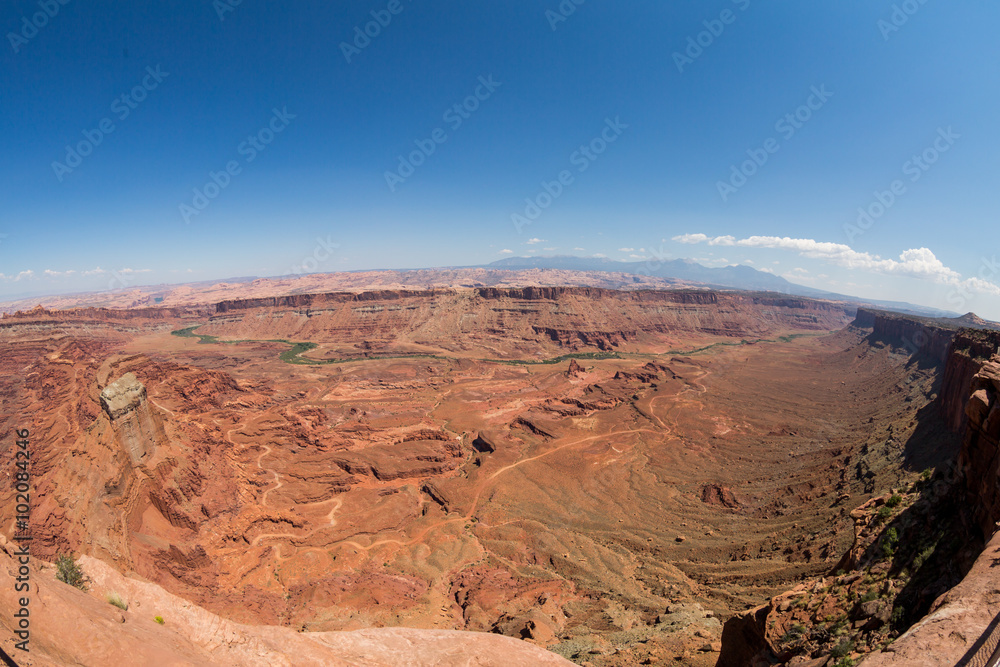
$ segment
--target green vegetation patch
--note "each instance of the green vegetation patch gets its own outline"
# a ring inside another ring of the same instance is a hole
[[[56,578],[60,581],[75,587],[83,591],[87,591],[86,578],[83,572],[79,566],[71,556],[63,554],[58,556],[56,562],[57,571]]]

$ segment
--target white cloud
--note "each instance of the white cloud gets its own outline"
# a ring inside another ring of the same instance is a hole
[[[803,283],[815,283],[817,279],[807,274],[787,272],[780,276],[792,282]]]
[[[575,251],[585,251],[585,249],[581,247],[576,247],[572,249]]]
[[[676,242],[687,244],[707,243],[712,246],[732,246],[737,244],[735,237],[729,236],[708,237],[706,234],[686,234],[673,237],[672,240]]]
[[[636,248],[625,247],[617,249],[620,252],[628,253],[630,252],[634,252]]]
[[[532,238],[527,241],[526,242],[527,245],[532,245],[540,243],[544,243],[548,241],[541,239],[537,238]]]
[[[706,242],[710,239],[706,234],[696,233],[698,234],[685,234],[676,236],[672,238],[673,241],[685,244],[694,244]]]
[[[595,258],[604,258],[607,256],[604,254],[600,253],[596,253],[592,255]]]
[[[14,277],[14,281],[17,282],[21,281],[23,279],[32,279],[36,276],[33,270],[26,270],[20,272]]]
[[[805,239],[769,236],[752,236],[739,240],[726,236],[712,238],[702,234],[685,234],[673,238],[677,243],[707,243],[711,245],[734,245],[740,247],[776,249],[795,252],[804,257],[821,260],[849,269],[861,269],[889,275],[896,275],[963,287],[972,292],[1000,295],[1000,286],[979,278],[963,279],[960,273],[944,265],[930,249],[924,247],[908,249],[902,252],[897,259],[886,259],[870,253],[857,251],[844,244]]]
[[[510,249],[503,249],[497,254],[513,254],[513,251]]]
[[[73,269],[62,271],[46,269],[41,274],[48,278],[58,278],[71,277],[78,274],[84,276],[90,276],[110,274],[116,274],[120,276],[147,273],[152,272],[152,269],[134,269],[129,267],[123,268],[117,271],[103,269],[97,266],[95,269],[79,272]],[[22,278],[30,278],[36,275],[32,270],[23,271],[17,276],[5,276],[0,273],[0,279],[9,279],[18,280]]]
[[[547,247],[543,249],[546,251],[554,251],[558,250],[558,247]]]

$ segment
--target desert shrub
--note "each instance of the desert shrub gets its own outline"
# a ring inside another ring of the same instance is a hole
[[[913,562],[912,567],[914,571],[918,570],[926,561],[930,557],[934,551],[934,547],[933,545],[923,550],[914,558]]]
[[[893,527],[887,530],[882,545],[882,550],[886,557],[891,557],[894,553],[899,541],[899,537],[897,529]]]
[[[887,505],[883,505],[877,510],[875,517],[877,521],[883,521],[891,517],[892,513],[892,509]]]
[[[854,642],[849,640],[841,640],[831,651],[831,657],[838,659],[846,657],[854,650],[855,646]]]
[[[859,600],[860,603],[870,602],[878,598],[878,592],[877,588],[872,588],[866,591],[866,592]]]
[[[57,569],[56,578],[60,581],[75,587],[83,591],[87,590],[85,575],[79,566],[71,556],[63,554],[58,556],[56,562]]]
[[[779,643],[784,644],[796,641],[805,635],[806,629],[803,625],[796,623],[791,626],[779,640]]]
[[[902,501],[902,496],[898,494],[894,494],[887,500],[886,505],[890,508],[894,508],[898,506]]]
[[[110,592],[106,597],[107,602],[112,605],[124,611],[128,610],[128,603],[121,597],[119,593],[115,592]]]
[[[162,616],[155,616],[153,620],[158,624],[163,625],[164,625],[165,622]]]

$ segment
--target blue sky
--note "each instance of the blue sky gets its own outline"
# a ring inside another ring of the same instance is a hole
[[[751,0],[700,2],[561,2],[476,3],[420,1],[264,3],[260,0],[114,3],[8,0],[0,10],[3,141],[0,145],[0,297],[289,272],[479,264],[517,254],[603,254],[614,259],[691,257],[710,265],[746,263],[807,285],[862,296],[905,300],[1000,319],[998,123],[1000,43],[994,38],[1000,7],[994,2],[844,0],[816,3]]]

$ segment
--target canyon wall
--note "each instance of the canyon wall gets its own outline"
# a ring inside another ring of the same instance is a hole
[[[440,348],[456,351],[483,348],[506,354],[533,354],[552,347],[568,351],[587,349],[611,350],[632,342],[662,340],[676,333],[694,333],[731,338],[760,338],[796,331],[828,331],[842,328],[856,313],[848,304],[767,294],[692,290],[640,290],[627,292],[587,287],[539,287],[499,288],[485,287],[463,290],[389,291],[320,294],[228,301],[217,303],[215,316],[197,332],[228,339],[280,339],[356,345],[364,340],[365,350],[398,350],[403,343],[417,346],[432,340]]]
[[[968,420],[963,446],[958,458],[958,468],[962,477],[971,513],[986,540],[994,533],[1000,520],[1000,399],[1000,355],[994,355],[973,378],[970,387],[971,393],[965,410]]]
[[[971,519],[987,544],[962,581],[936,599],[927,615],[883,651],[873,654],[862,663],[865,667],[908,667],[914,665],[945,667],[952,665],[992,664],[989,651],[996,650],[1000,624],[1000,577],[995,570],[1000,558],[1000,533],[997,529],[1000,518],[1000,378],[1000,355],[994,355],[972,376],[967,393],[965,436],[957,461],[958,478],[956,492],[966,510],[950,520]],[[968,331],[955,344],[961,350],[977,349],[980,355],[986,351],[987,342],[995,338],[987,332]],[[961,374],[971,366],[970,355],[952,354],[957,364],[952,370],[952,388],[960,385]]]
[[[1000,332],[977,329],[962,329],[957,333],[944,370],[939,402],[939,407],[950,429],[960,433],[965,426],[967,418],[965,409],[969,399],[972,380],[983,366],[1000,347]]]
[[[203,314],[207,312],[207,308],[158,308],[116,309],[88,307],[57,311],[47,310],[39,307],[28,311],[18,311],[12,314],[4,312],[0,318],[0,326],[23,326],[27,323],[55,321],[60,322],[86,320],[97,322],[107,322],[145,320],[171,320]]]
[[[218,314],[257,308],[320,308],[331,305],[349,303],[361,303],[377,301],[390,301],[417,298],[430,298],[441,295],[453,294],[453,290],[374,290],[354,293],[348,292],[308,294],[229,300],[218,302],[214,310]]]
[[[931,364],[941,379],[937,398],[920,417],[928,430],[964,433],[953,470],[946,465],[906,487],[872,499],[849,514],[856,524],[856,539],[849,553],[827,577],[806,583],[726,622],[719,665],[795,664],[832,664],[829,648],[810,653],[794,646],[795,628],[810,637],[821,637],[831,629],[822,619],[844,618],[858,634],[842,650],[863,658],[865,667],[941,666],[959,664],[977,651],[980,638],[995,622],[1000,599],[1000,582],[995,567],[1000,550],[1000,366],[1000,332],[984,329],[958,328],[958,324],[861,308],[852,326],[872,331],[867,340],[876,345],[884,343],[911,355],[909,367]],[[921,616],[901,621],[906,632],[883,648],[874,643],[862,650],[858,637],[895,624],[894,615],[922,600]],[[943,531],[952,527],[948,539],[923,542],[927,535]],[[896,504],[913,505],[899,513],[888,505],[891,497]],[[880,588],[873,593],[862,586],[873,580]],[[807,617],[814,607],[816,619]],[[845,591],[848,603],[839,601]]]
[[[872,329],[874,338],[905,347],[912,354],[926,355],[938,362],[945,362],[958,326],[946,324],[939,320],[918,317],[866,308],[859,308],[853,326]]]
[[[959,327],[960,322],[969,322],[970,315],[953,321],[922,318],[861,307],[852,326],[871,329],[876,339],[904,347],[911,354],[919,353],[943,364],[942,380],[937,407],[951,431],[962,434],[967,418],[965,410],[970,394],[969,390],[973,377],[1000,347],[1000,331],[984,328]]]

